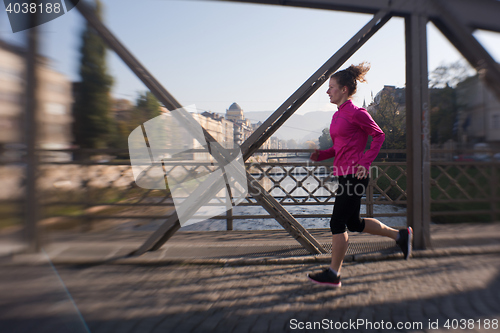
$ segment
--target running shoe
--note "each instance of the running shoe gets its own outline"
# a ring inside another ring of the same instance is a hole
[[[403,253],[405,261],[406,260],[410,258],[412,250],[413,236],[413,231],[411,227],[406,228],[408,229],[403,229],[399,230],[399,234],[400,236],[398,241],[396,241],[397,244],[401,249]]]
[[[335,275],[328,267],[321,272],[316,273],[312,274],[308,274],[308,277],[312,282],[323,285],[328,285],[334,287],[341,287],[340,275]]]

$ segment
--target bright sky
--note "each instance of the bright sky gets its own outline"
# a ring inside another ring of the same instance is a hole
[[[183,105],[195,104],[198,109],[224,113],[231,103],[236,102],[246,111],[273,111],[283,102],[370,19],[370,15],[277,6],[210,1],[175,0],[102,0],[105,9],[104,22],[118,38],[164,86]],[[372,97],[386,85],[401,87],[405,85],[404,22],[402,18],[393,18],[340,68],[366,61],[370,62],[372,67],[367,76],[368,84],[359,84],[354,102],[361,106],[365,98],[368,104]],[[79,80],[78,71],[80,37],[83,19],[75,9],[67,14],[42,26],[42,52],[53,60],[53,67],[75,81]],[[114,97],[135,100],[138,92],[147,89],[113,52],[109,52],[108,68],[115,81],[113,92]],[[429,72],[440,65],[456,61],[463,58],[430,22],[428,26],[429,56]],[[298,112],[337,110],[334,105],[329,104],[324,84]],[[476,32],[475,36],[491,53],[496,60],[500,62],[500,33]],[[22,39],[23,33],[13,34],[9,27],[6,13],[3,9],[0,14],[0,37],[9,40]]]

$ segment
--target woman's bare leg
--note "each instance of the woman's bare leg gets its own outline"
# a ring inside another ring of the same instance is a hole
[[[371,218],[366,218],[364,219],[365,223],[365,227],[363,231],[364,232],[369,233],[375,235],[385,236],[394,239],[395,241],[399,233],[399,231],[385,225],[379,221],[375,219]]]
[[[341,269],[344,258],[348,248],[348,235],[346,231],[344,233],[332,235],[332,254],[331,263],[330,267],[339,273]]]

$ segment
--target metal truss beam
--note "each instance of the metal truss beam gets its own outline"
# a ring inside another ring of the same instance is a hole
[[[333,10],[359,13],[374,14],[382,10],[391,12],[393,16],[407,17],[413,14],[423,14],[432,19],[440,16],[442,14],[433,5],[434,0],[215,0],[218,1],[225,1],[276,5]],[[448,6],[453,8],[457,19],[465,25],[472,29],[481,29],[500,32],[500,1],[492,0],[446,0],[445,2]]]
[[[500,66],[492,57],[489,53],[477,40],[472,34],[471,30],[456,18],[455,12],[455,8],[450,8],[448,1],[436,1],[434,5],[441,15],[431,20],[436,26],[461,53],[478,72],[481,77],[492,90],[500,102]]]
[[[39,29],[36,25],[39,15],[36,13],[30,17],[33,27],[27,33],[26,76],[26,82],[25,91],[26,95],[25,112],[25,126],[23,135],[26,145],[26,157],[28,162],[25,170],[26,184],[24,192],[25,206],[25,213],[24,218],[25,222],[24,231],[24,236],[27,242],[27,252],[32,253],[40,252],[41,244],[41,238],[39,234],[39,230],[38,221],[40,217],[39,194],[37,190],[37,182],[39,170],[39,158],[36,152],[38,125],[38,117],[39,101],[37,97],[37,89],[39,85],[37,60],[37,56],[39,48]]]
[[[414,229],[414,248],[419,249],[427,249],[430,245],[430,107],[428,85],[428,75],[426,31],[427,17],[414,14],[405,19],[406,59],[406,114],[407,148],[407,224]]]
[[[83,1],[72,0],[82,15],[101,37],[106,44],[121,58],[136,75],[169,110],[182,109],[181,105],[147,70],[114,36],[102,23],[95,14],[92,8]],[[292,236],[312,254],[326,253],[326,251],[309,232],[270,195],[247,171],[245,177],[256,192],[249,192]],[[179,219],[175,213],[163,223],[133,255],[140,255],[146,252],[161,247],[180,227]],[[222,165],[230,164],[232,158],[231,153],[223,147],[202,127],[204,136],[210,147],[212,156]],[[209,194],[218,192],[221,188],[214,183],[203,189],[198,188],[200,200],[192,207],[186,211],[196,212],[199,207],[207,203],[212,198]],[[185,126],[193,126],[195,121],[188,113],[183,112]]]

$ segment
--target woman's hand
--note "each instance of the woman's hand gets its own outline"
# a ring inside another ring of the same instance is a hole
[[[363,179],[367,177],[368,175],[367,169],[365,167],[358,164],[354,167],[357,168],[357,173],[356,171],[355,177],[358,179]]]
[[[311,155],[310,158],[310,160],[314,161],[318,161],[319,152],[320,151],[316,149]]]

